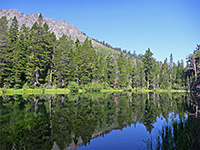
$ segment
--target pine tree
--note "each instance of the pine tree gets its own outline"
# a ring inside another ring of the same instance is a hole
[[[0,18],[0,85],[2,88],[4,84],[5,86],[5,81],[3,80],[7,80],[5,79],[9,76],[8,72],[9,74],[8,62],[9,64],[9,51],[10,47],[8,31],[8,22],[6,16],[4,16]]]
[[[44,43],[43,47],[44,51],[44,56],[46,57],[45,60],[46,61],[44,65],[44,69],[42,73],[42,77],[41,78],[43,79],[43,83],[47,82],[46,83],[49,85],[47,86],[51,86],[53,77],[53,64],[54,54],[56,43],[57,42],[56,37],[54,33],[55,32],[50,32],[50,29],[47,23],[45,22],[43,25],[44,33],[43,37],[44,37],[43,43]],[[48,75],[48,80],[47,78]]]
[[[29,30],[30,30],[28,26],[27,28],[25,24],[22,24],[21,29],[20,27],[20,32],[23,33],[24,37],[24,40],[27,40],[29,35]]]
[[[59,39],[58,44],[55,50],[54,58],[53,62],[54,64],[54,75],[55,81],[58,87],[64,87],[65,85],[66,66],[67,62],[67,41],[66,43],[67,39],[67,37],[68,36],[64,35]]]
[[[11,44],[15,44],[17,42],[18,34],[18,22],[16,16],[14,16],[14,19],[13,17],[12,21],[9,31],[9,36]]]
[[[127,70],[125,62],[123,53],[121,52],[119,56],[117,61],[118,67],[118,74],[117,74],[119,82],[119,86],[123,88],[128,86],[129,81],[128,80]]]
[[[6,77],[4,79],[5,84],[9,87],[12,87],[14,83],[14,77],[13,66],[14,68],[13,61],[13,54],[16,48],[16,43],[18,39],[18,22],[16,18],[16,15],[12,20],[12,22],[8,31],[7,37],[8,37],[7,43],[7,47],[4,50],[6,51],[2,51],[2,53],[4,56],[4,62],[6,63],[4,63],[6,71]]]
[[[181,73],[182,69],[180,61],[178,61],[176,69],[176,77],[175,81],[176,85],[175,88],[179,88],[181,84],[182,80],[181,77],[182,79],[182,71]]]
[[[108,83],[109,85],[113,87],[114,79],[115,79],[115,75],[116,71],[114,65],[114,61],[115,61],[113,57],[112,58],[110,54],[105,58],[105,62],[104,66],[105,64],[104,69],[104,81]]]
[[[44,28],[42,26],[42,16],[41,13],[38,19],[38,24],[36,21],[32,27],[31,32],[30,39],[30,44],[28,48],[29,55],[28,59],[27,68],[27,76],[26,76],[29,83],[35,86],[39,85],[39,84],[44,82],[45,78],[45,75],[44,75],[46,67],[46,64],[48,64],[48,53],[50,52],[46,51],[46,49],[48,46],[45,42],[45,35],[44,37],[45,32]]]
[[[125,62],[126,66],[127,69],[126,70],[128,85],[130,89],[132,86],[132,84],[133,80],[132,82],[133,72],[133,66],[132,68],[133,64],[132,62],[135,61],[130,58],[132,57],[128,57],[128,59],[127,57]]]
[[[82,62],[82,64],[80,66],[81,76],[80,80],[81,84],[85,84],[92,81],[94,79],[93,74],[94,69],[95,67],[95,63],[97,59],[97,54],[92,45],[91,40],[90,42],[88,38],[86,38],[83,44],[80,49],[81,56]]]
[[[145,77],[147,84],[147,86],[146,86],[149,90],[150,83],[152,79],[151,73],[154,61],[153,54],[148,47],[148,51],[147,49],[144,55],[143,54],[142,60],[144,64],[145,70]]]
[[[64,35],[59,39],[58,44],[55,50],[54,61],[53,60],[54,64],[55,71],[54,75],[56,80],[56,82],[60,87],[65,87],[67,86],[69,81],[75,81],[75,64],[73,46],[74,45],[72,40],[65,35]]]
[[[74,66],[75,64],[74,68],[75,66],[74,70],[75,68],[74,74],[75,80],[79,86],[81,84],[81,80],[80,82],[82,74],[81,73],[81,66],[83,62],[81,54],[81,45],[79,40],[77,39],[75,43],[75,54],[74,63],[75,61]]]
[[[160,71],[159,66],[160,68],[159,63],[157,63],[154,59],[153,64],[152,71],[151,72],[151,76],[152,80],[150,84],[150,87],[154,89],[154,91],[156,87],[159,87],[158,83],[159,85],[159,73]]]
[[[23,83],[24,85],[26,81],[25,77],[25,73],[26,69],[25,67],[27,58],[26,53],[26,47],[24,39],[24,36],[21,32],[20,35],[17,41],[15,49],[13,53],[13,67],[14,79],[14,83],[16,88],[18,87],[22,87]]]
[[[134,72],[134,74],[133,87],[139,87],[144,88],[142,87],[146,86],[145,79],[145,70],[143,62],[142,62],[138,60],[136,60],[136,64]]]
[[[104,57],[102,53],[100,53],[97,60],[94,62],[96,62],[95,67],[93,72],[93,76],[95,83],[97,83],[101,81],[102,82],[104,82],[106,77],[105,78],[106,73],[105,75],[105,69],[106,65],[105,67],[105,61]]]
[[[170,87],[169,80],[169,71],[168,67],[167,58],[163,61],[165,62],[162,64],[161,72],[162,70],[161,75],[161,82],[160,82],[162,90],[163,89],[168,89]]]

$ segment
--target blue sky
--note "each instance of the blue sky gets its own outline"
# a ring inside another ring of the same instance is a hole
[[[0,9],[14,8],[26,14],[41,13],[46,17],[55,19],[58,21],[64,20],[73,25],[85,33],[90,37],[103,41],[103,40],[115,47],[120,47],[131,51],[135,50],[137,54],[143,54],[147,48],[150,48],[156,59],[162,61],[166,58],[169,58],[170,53],[172,53],[175,61],[183,59],[184,60],[195,48],[197,44],[200,44],[200,0],[0,0]]]

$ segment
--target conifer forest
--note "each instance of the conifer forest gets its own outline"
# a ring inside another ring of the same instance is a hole
[[[15,149],[59,150],[66,149],[75,150],[85,149],[89,150],[100,149],[121,149],[125,150],[134,149],[146,149],[150,150],[155,149],[161,150],[162,149],[185,149],[192,150],[200,149],[200,120],[199,116],[200,110],[200,45],[194,45],[194,49],[191,49],[185,60],[174,61],[176,57],[171,52],[163,61],[155,59],[152,49],[155,50],[153,46],[158,45],[164,45],[157,40],[161,36],[153,35],[156,40],[156,44],[150,40],[153,44],[151,50],[151,47],[144,49],[144,54],[138,54],[134,51],[128,51],[99,40],[91,38],[74,26],[67,23],[63,20],[59,22],[53,19],[43,17],[41,13],[28,15],[20,12],[16,9],[0,9],[0,149],[4,150]],[[143,45],[148,44],[143,41],[137,45]],[[183,46],[193,45],[189,41]],[[140,22],[141,15],[136,15],[134,19],[138,17]],[[166,31],[175,30],[174,26]],[[160,54],[166,50],[159,49]],[[140,29],[146,29],[146,25]],[[146,32],[141,38],[145,38]],[[134,48],[135,43],[131,43]],[[171,44],[168,40],[166,44]],[[112,30],[111,34],[115,34]],[[152,38],[150,34],[148,38]],[[193,43],[197,41],[191,40]]]
[[[47,23],[43,23],[43,16],[40,14],[37,21],[33,24],[32,28],[28,28],[24,23],[19,30],[17,18],[13,18],[9,26],[6,16],[3,16],[0,20],[0,72],[0,88],[22,88],[23,86],[27,86],[31,88],[41,87],[48,88],[54,87],[59,88],[67,88],[70,82],[75,82],[80,86],[87,85],[89,86],[99,84],[105,88],[107,87],[121,89],[137,88],[156,89],[195,89],[198,82],[198,76],[200,68],[200,44],[195,48],[193,53],[188,56],[186,65],[183,60],[176,62],[173,61],[173,56],[172,54],[162,62],[163,61],[157,61],[153,56],[153,54],[149,47],[143,55],[138,55],[120,51],[120,55],[115,55],[108,53],[104,53],[95,50],[90,39],[86,38],[84,42],[80,42],[79,39],[74,40],[64,35],[58,39],[50,29]]]

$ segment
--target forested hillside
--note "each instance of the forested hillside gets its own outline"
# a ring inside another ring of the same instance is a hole
[[[187,58],[187,74],[186,72],[188,80],[190,80],[190,84],[192,89],[194,89],[198,91],[200,91],[200,45],[197,45],[194,51],[193,50],[193,54],[190,54]]]
[[[27,27],[24,23],[19,29],[18,21],[16,17],[13,18],[9,26],[6,16],[1,17],[0,22],[0,87],[13,88],[22,88],[23,86],[36,87],[42,87],[49,88],[53,87],[66,88],[71,80],[80,85],[102,84],[105,87],[120,88],[141,88],[154,89],[158,88],[167,89],[186,89],[190,88],[190,84],[195,85],[199,71],[199,45],[195,53],[189,56],[187,65],[185,68],[183,60],[176,62],[178,63],[173,62],[173,57],[171,53],[169,62],[167,58],[162,62],[156,61],[150,49],[146,50],[145,54],[137,58],[137,59],[131,55],[122,52],[118,55],[111,53],[105,53],[104,50],[100,50],[96,51],[92,44],[91,40],[87,38],[82,43],[78,39],[74,40],[66,35],[62,35],[58,40],[53,31],[51,31],[48,24],[44,22],[41,13],[36,21],[31,28]]]
[[[68,23],[64,20],[62,20],[59,22],[58,23],[55,19],[44,17],[43,16],[42,25],[45,21],[48,24],[49,28],[49,30],[53,31],[57,39],[58,39],[64,34],[74,40],[79,39],[80,42],[83,42],[88,36],[84,33],[82,32],[76,27],[75,26]],[[22,13],[16,9],[0,9],[0,19],[2,16],[6,16],[8,21],[8,26],[12,25],[11,24],[11,21],[15,15],[18,22],[19,28],[21,28],[24,23],[26,26],[26,27],[32,28],[33,25],[37,20],[39,16],[39,14],[33,13],[35,14],[30,14],[30,15]],[[118,48],[117,50],[116,50],[106,43],[107,44],[103,44],[106,42],[101,43],[91,38],[88,38],[92,40],[92,44],[96,51],[100,51],[104,54],[106,55],[110,53],[114,55],[118,55],[120,53]]]

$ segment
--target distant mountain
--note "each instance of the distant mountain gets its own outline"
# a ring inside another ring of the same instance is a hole
[[[55,19],[49,18],[47,18],[43,16],[43,21],[47,23],[52,31],[54,32],[57,38],[59,38],[64,34],[70,37],[74,40],[78,38],[82,43],[84,41],[86,37],[79,29],[63,20],[59,22],[58,23]],[[0,9],[0,19],[2,16],[6,16],[9,21],[9,24],[12,22],[10,21],[15,15],[17,19],[20,28],[21,27],[23,23],[24,24],[29,27],[31,28],[32,26],[37,20],[39,16],[40,15],[35,13],[30,15],[24,14],[20,12],[16,9]],[[117,51],[111,48],[109,48],[91,39],[93,45],[97,51],[100,51],[106,54],[110,53],[115,55],[119,54],[119,51]]]
[[[69,24],[63,20],[59,22],[58,22],[54,19],[43,17],[44,22],[45,22],[49,25],[50,29],[54,32],[57,38],[61,37],[64,34],[68,35],[66,36],[70,36],[74,39],[78,38],[79,39],[82,41],[84,40],[86,36],[81,33],[81,31],[74,26],[70,24]],[[17,20],[18,20],[19,26],[20,27],[24,24],[29,27],[31,28],[32,26],[37,20],[39,16],[40,15],[35,13],[30,15],[24,14],[15,9],[0,9],[0,17],[5,16],[7,16],[8,21],[9,20],[16,16]]]

